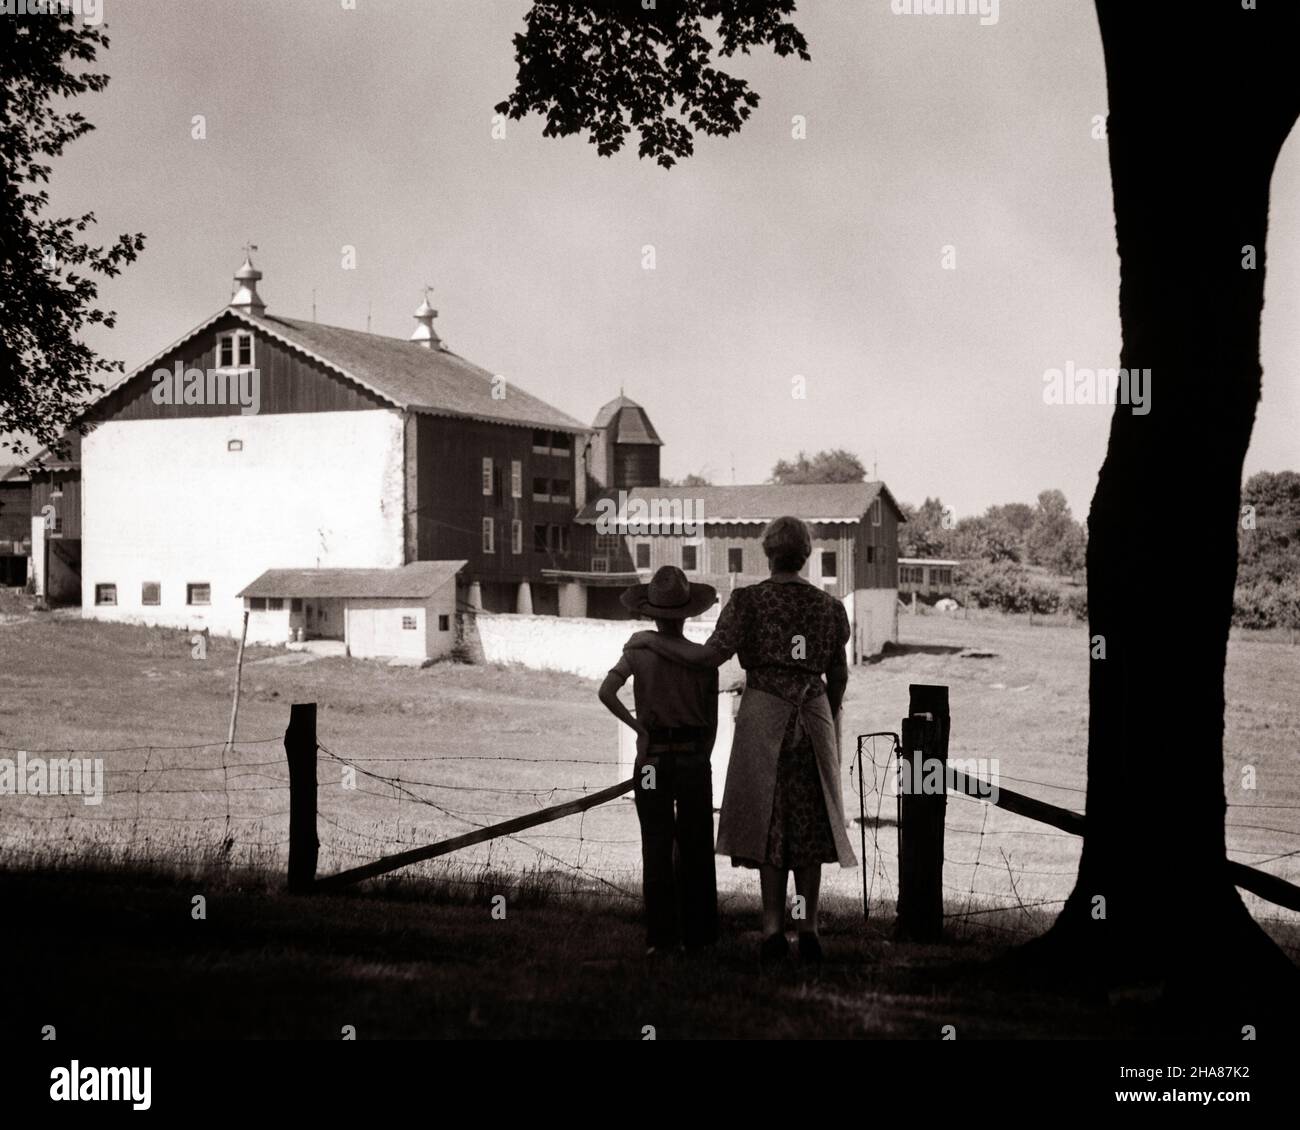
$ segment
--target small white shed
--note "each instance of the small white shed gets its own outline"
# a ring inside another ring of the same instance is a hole
[[[455,642],[456,576],[466,561],[418,561],[396,568],[268,569],[239,593],[249,614],[248,642],[283,643],[301,639],[331,639],[343,642],[349,655],[358,658],[385,658],[421,661],[449,655]]]

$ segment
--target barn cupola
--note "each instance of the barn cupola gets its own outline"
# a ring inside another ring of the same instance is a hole
[[[440,349],[445,348],[433,325],[434,319],[438,316],[438,311],[432,308],[429,302],[429,293],[432,288],[426,288],[424,298],[419,308],[415,311],[414,316],[418,323],[409,340],[429,349]]]
[[[250,253],[246,252],[245,261],[234,277],[234,290],[229,306],[256,315],[264,314],[266,308],[257,291],[257,283],[264,276],[252,265]]]
[[[636,487],[657,487],[660,482],[660,449],[662,442],[641,405],[621,394],[600,409],[593,424],[590,472],[599,487],[613,489],[630,489]]]

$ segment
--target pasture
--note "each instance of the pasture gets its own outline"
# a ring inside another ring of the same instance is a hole
[[[639,840],[633,805],[626,799],[409,869],[396,880],[306,903],[277,891],[285,866],[288,796],[282,737],[291,701],[318,702],[320,875],[575,797],[617,781],[615,724],[596,700],[594,683],[567,675],[445,664],[421,670],[339,659],[307,661],[271,648],[247,651],[237,743],[222,759],[236,656],[233,642],[214,639],[200,660],[184,633],[81,621],[72,613],[0,622],[0,754],[75,751],[104,759],[107,783],[103,804],[89,806],[76,797],[0,797],[5,895],[46,910],[37,932],[58,952],[66,918],[88,913],[107,956],[122,949],[113,915],[138,912],[131,938],[168,908],[179,917],[125,966],[162,962],[185,985],[212,961],[257,983],[288,979],[268,997],[296,1010],[275,1021],[248,1002],[220,1023],[266,1035],[328,1033],[336,1012],[295,999],[337,989],[376,1034],[548,1035],[554,1024],[624,1035],[665,978],[697,979],[731,1000],[751,978],[758,903],[753,875],[717,861],[728,938],[713,969],[641,970],[638,924]],[[973,958],[1043,929],[1070,888],[1079,848],[1076,838],[965,798],[949,798],[945,869],[950,943],[901,955],[888,941],[896,869],[895,801],[882,793],[889,743],[877,743],[866,777],[866,859],[873,922],[861,921],[863,870],[826,870],[827,939],[834,952],[823,983],[785,986],[787,1002],[835,1001],[837,1034],[924,1035],[949,1004],[903,1002],[925,967]],[[1003,617],[902,616],[899,651],[851,672],[843,734],[899,729],[910,682],[946,683],[952,690],[952,757],[997,759],[1002,785],[1066,807],[1083,809],[1088,658],[1084,628]],[[1293,756],[1300,740],[1300,648],[1242,633],[1229,648],[1226,779],[1231,856],[1294,880],[1300,876],[1300,775]],[[675,1003],[669,1023],[690,1034],[741,1035],[772,1025],[789,1035],[817,1033],[816,1007],[774,1011],[771,1000],[725,1007],[709,1021],[706,1004]],[[168,951],[194,890],[207,891],[234,916],[218,929],[223,955]],[[573,980],[566,968],[601,986],[631,979],[600,1006],[545,1008]],[[1289,948],[1296,942],[1295,915],[1247,896],[1252,909]],[[412,1015],[395,1016],[380,1006],[384,986],[412,993]],[[845,811],[858,814],[858,778],[845,770]],[[507,896],[509,929],[487,914],[494,894]],[[279,966],[297,946],[305,964],[293,975]],[[1256,766],[1256,790],[1240,788],[1246,764]],[[455,1008],[433,1021],[437,999],[455,999]],[[977,1022],[986,1036],[1000,1033],[996,1015]],[[102,1032],[93,1009],[76,1021]],[[1044,1031],[1050,1031],[1052,1008],[1039,1005]],[[62,874],[56,890],[41,880],[53,870]],[[258,951],[274,955],[255,970]]]

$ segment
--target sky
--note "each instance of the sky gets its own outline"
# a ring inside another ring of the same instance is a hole
[[[634,152],[601,159],[584,138],[544,139],[536,116],[495,130],[493,107],[514,85],[512,37],[522,27],[525,0],[328,0],[106,0],[108,91],[79,100],[96,129],[55,163],[51,215],[95,210],[102,238],[137,230],[148,237],[142,258],[100,290],[118,325],[87,334],[96,349],[135,368],[226,304],[245,243],[253,243],[269,313],[310,318],[344,326],[407,338],[426,282],[448,347],[586,422],[620,390],[644,405],[664,441],[663,474],[704,473],[717,483],[764,481],[778,459],[828,448],[849,448],[905,502],[936,495],[962,515],[1059,487],[1083,518],[1106,446],[1108,408],[1043,403],[1046,370],[1119,364],[1118,274],[1105,142],[1095,138],[1094,117],[1106,113],[1102,54],[1092,6],[1082,0],[1002,0],[994,25],[970,16],[895,16],[887,0],[802,0],[794,20],[809,39],[810,63],[762,52],[723,65],[750,80],[762,103],[737,136],[698,139],[694,156],[667,171]],[[1245,472],[1300,467],[1300,141],[1290,139],[1274,178],[1263,340],[1264,395]]]

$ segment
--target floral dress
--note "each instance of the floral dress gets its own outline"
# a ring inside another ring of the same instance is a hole
[[[827,693],[822,674],[846,663],[845,648],[851,633],[845,608],[839,600],[805,581],[781,582],[770,580],[734,590],[708,643],[729,657],[735,654],[747,674],[747,687],[767,692],[795,705]],[[791,711],[781,743],[765,859],[733,859],[734,864],[753,867],[764,864],[789,869],[838,859],[811,737],[801,724],[798,711]]]

